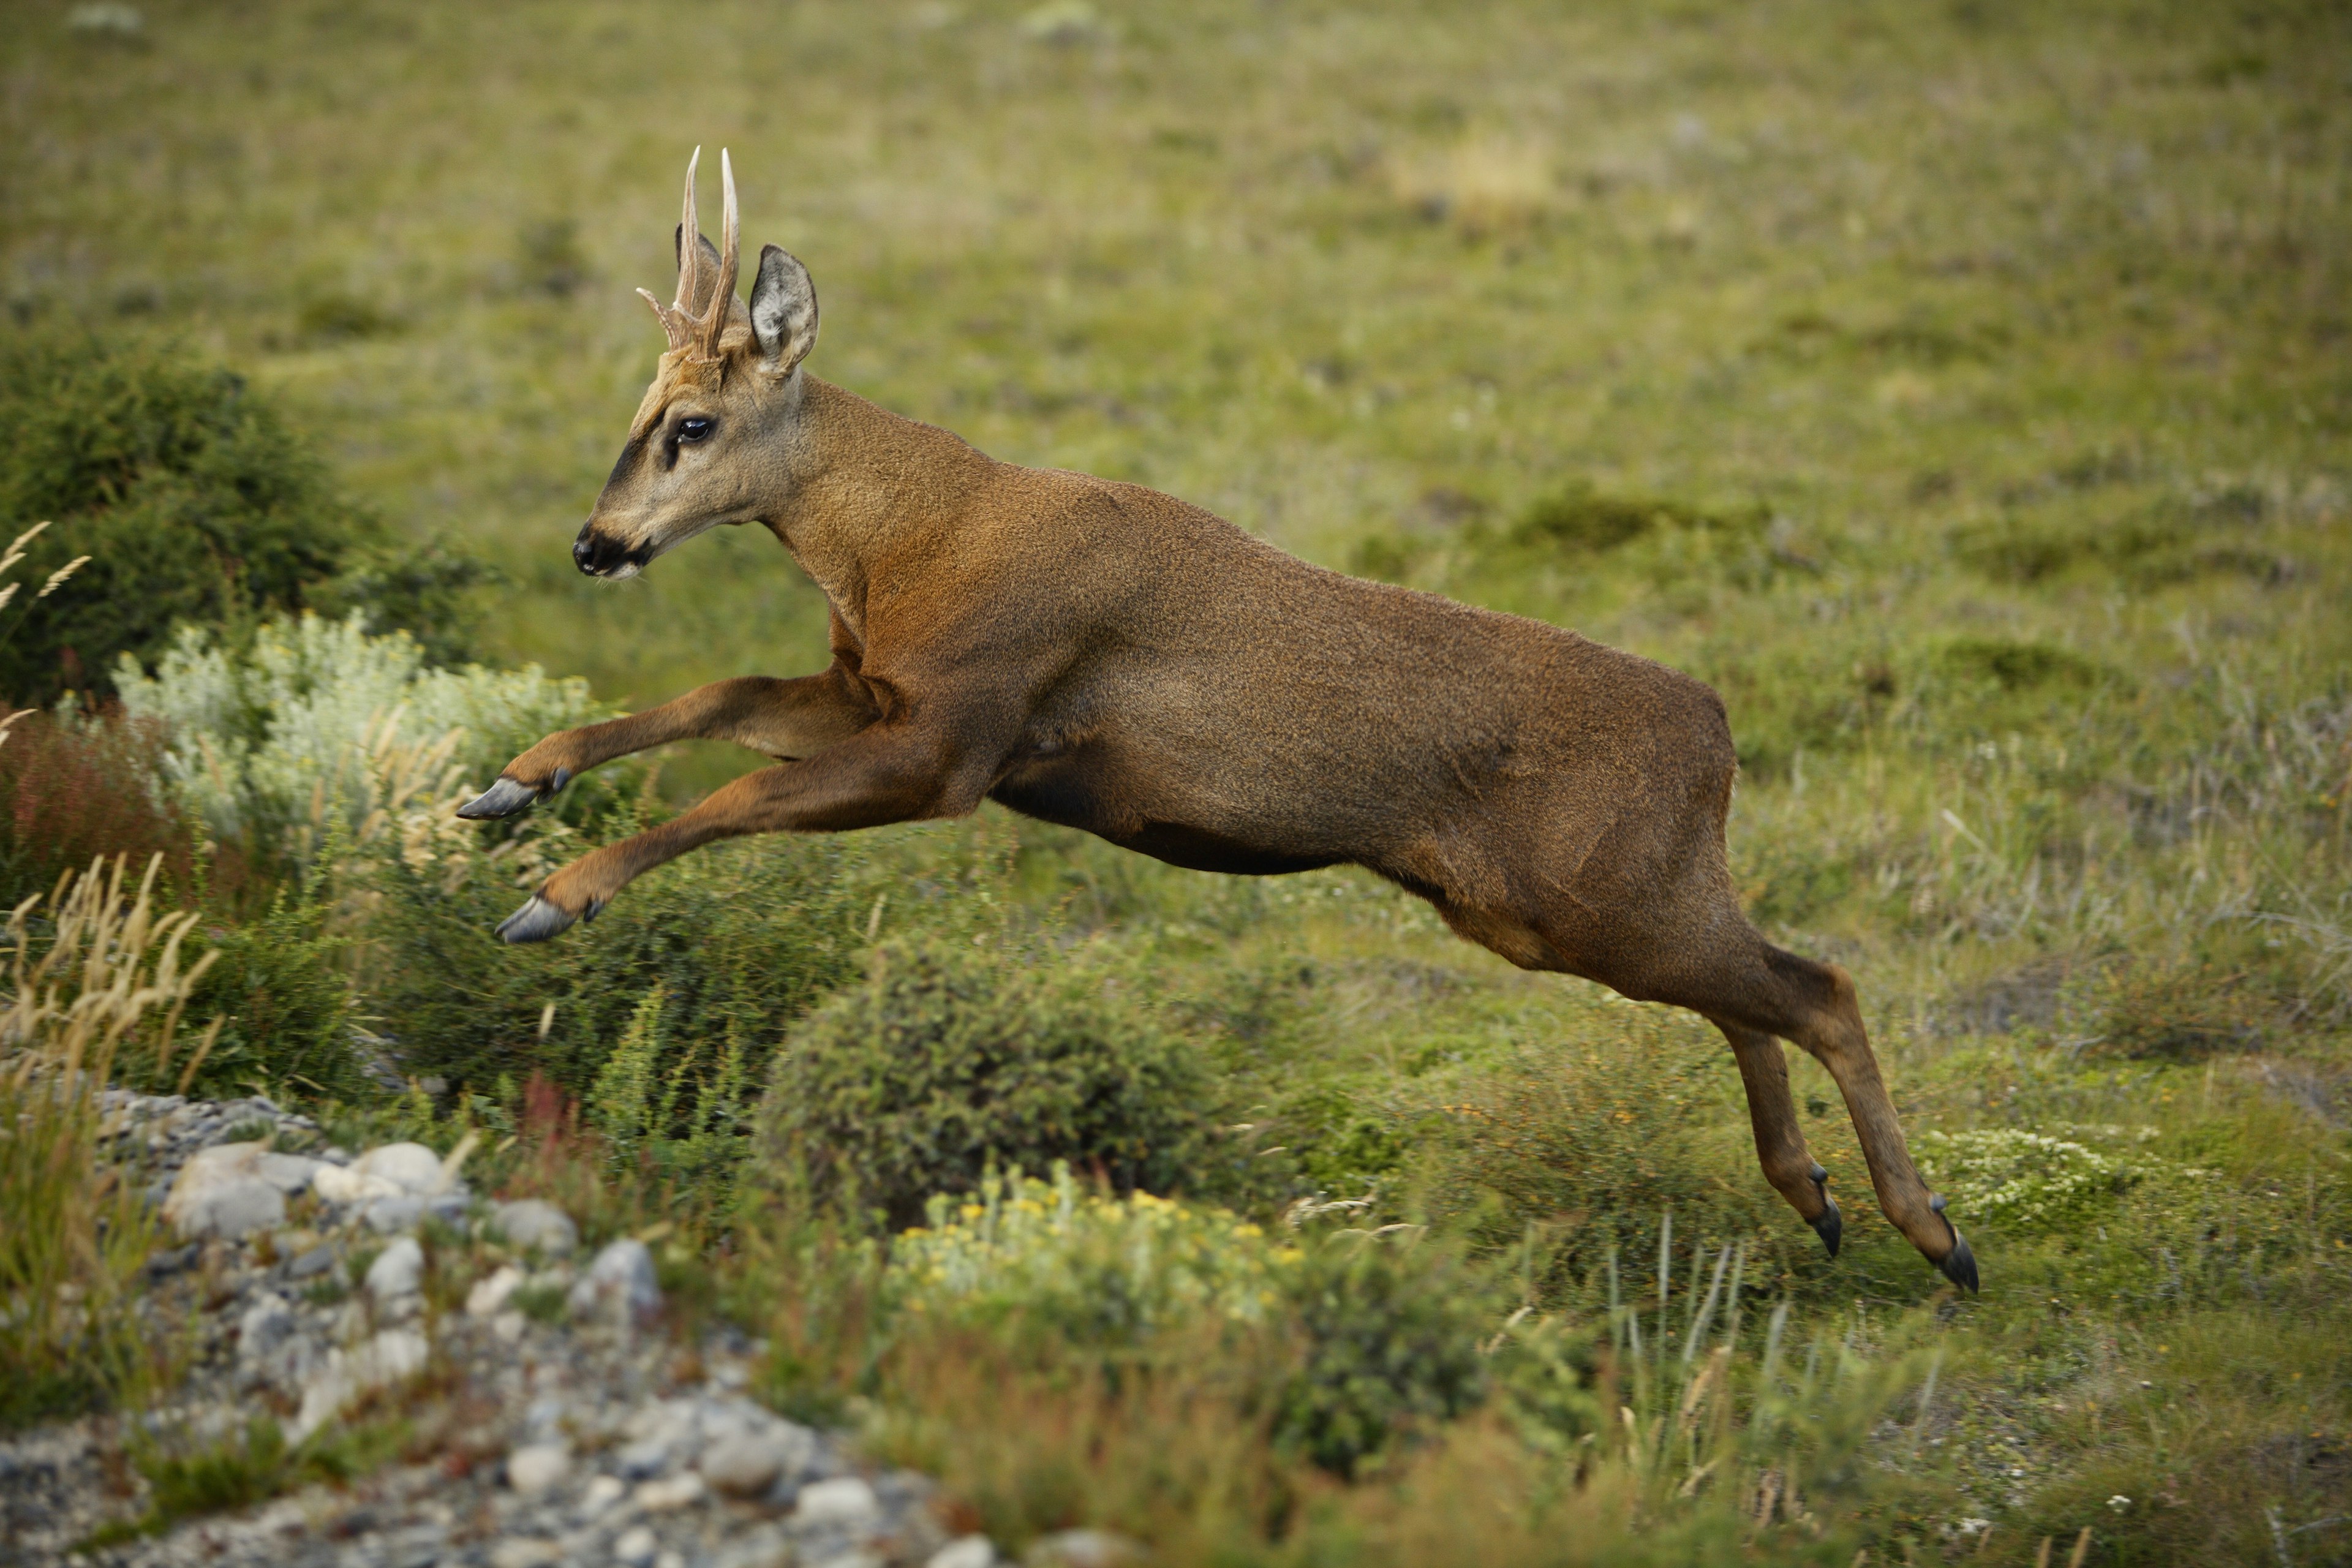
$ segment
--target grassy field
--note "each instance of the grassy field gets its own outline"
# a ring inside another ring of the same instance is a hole
[[[331,449],[345,483],[405,533],[455,538],[499,566],[484,648],[640,703],[724,674],[812,670],[824,659],[823,602],[763,534],[711,535],[625,585],[584,582],[566,556],[661,343],[632,286],[667,291],[677,174],[693,145],[733,150],[750,244],[784,243],[811,267],[824,309],[814,372],[1009,458],[1133,479],[1198,501],[1307,558],[1557,622],[1687,668],[1724,690],[1744,761],[1732,852],[1756,920],[1780,942],[1852,967],[1899,1100],[1984,1267],[1984,1296],[1956,1298],[1866,1206],[1861,1163],[1825,1074],[1794,1062],[1811,1138],[1847,1196],[1848,1250],[1832,1265],[1756,1175],[1731,1065],[1706,1026],[1503,966],[1360,873],[1221,883],[1024,825],[1013,888],[1040,918],[1108,941],[1223,1009],[1213,1025],[1315,1188],[1426,1218],[1490,1257],[1520,1247],[1529,1300],[1594,1308],[1608,1242],[1635,1257],[1671,1206],[1683,1248],[1739,1240],[1811,1335],[1937,1362],[1936,1384],[1877,1438],[1887,1463],[1939,1488],[1896,1531],[1918,1553],[2018,1563],[2092,1526],[2095,1563],[2352,1562],[2352,16],[2332,4],[1453,5],[867,4],[441,6],[151,5],[136,37],[66,26],[63,6],[7,5],[0,105],[0,287],[15,314],[182,335],[275,392]],[[740,763],[702,752],[675,761],[673,788],[705,786]]]

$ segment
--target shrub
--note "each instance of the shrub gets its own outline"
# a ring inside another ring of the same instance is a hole
[[[158,787],[157,766],[164,738],[162,725],[107,710],[88,717],[29,713],[13,724],[0,751],[0,901],[11,906],[28,894],[51,890],[61,874],[88,868],[97,858],[126,855],[138,865],[161,853],[174,879],[187,875],[193,847],[174,802]]]
[[[1088,961],[1042,964],[936,939],[887,942],[873,954],[865,984],[842,991],[796,1028],[781,1055],[764,1112],[780,1158],[806,1167],[817,1195],[867,1205],[898,1229],[917,1222],[931,1194],[973,1192],[989,1166],[1042,1169],[1059,1160],[1105,1177],[1119,1189],[1171,1192],[1192,1182],[1207,1130],[1208,1082],[1197,1058],[1135,1001],[1119,994],[1114,974]]]
[[[842,839],[772,837],[708,848],[640,879],[598,918],[548,943],[516,949],[495,941],[491,930],[557,862],[586,845],[559,824],[488,844],[436,810],[425,826],[461,828],[445,839],[386,845],[357,875],[367,910],[361,965],[373,1006],[393,1023],[394,1048],[404,1071],[436,1074],[482,1093],[541,1072],[560,1090],[583,1099],[609,1152],[623,1162],[713,1168],[741,1150],[747,1116],[787,1026],[829,991],[857,975],[873,907],[865,845]]]
[[[167,729],[161,772],[184,811],[217,840],[239,843],[257,857],[308,864],[331,830],[357,834],[387,801],[386,766],[394,752],[455,738],[413,786],[447,793],[438,771],[452,767],[460,781],[483,786],[512,757],[547,733],[604,716],[581,679],[551,680],[534,665],[512,671],[427,668],[419,646],[404,632],[370,636],[358,615],[339,623],[309,615],[267,622],[241,648],[196,627],[184,628],[149,672],[127,654],[115,673],[127,713]],[[626,765],[595,771],[574,785],[554,809],[574,819],[607,807],[636,775]]]
[[[1276,1448],[1304,1457],[1323,1469],[1349,1479],[1412,1432],[1456,1417],[1484,1401],[1489,1382],[1477,1334],[1487,1324],[1475,1291],[1465,1289],[1460,1271],[1427,1247],[1387,1246],[1373,1238],[1341,1235],[1312,1252],[1291,1281],[1291,1307],[1299,1344],[1297,1363],[1276,1397],[1273,1433]]]
[[[1632,1254],[1671,1208],[1677,1233],[1724,1239],[1746,1237],[1778,1266],[1797,1267],[1819,1252],[1758,1173],[1746,1129],[1735,1121],[1738,1088],[1721,1047],[1679,1019],[1610,1007],[1583,1037],[1556,1050],[1521,1050],[1469,1085],[1445,1110],[1448,1126],[1423,1155],[1429,1198],[1447,1219],[1467,1226],[1483,1246],[1496,1250],[1526,1245],[1532,1225],[1541,1238],[1538,1284],[1548,1297],[1590,1301],[1612,1248]],[[1816,1153],[1841,1173],[1863,1173],[1842,1118],[1808,1126]]]
[[[934,1197],[927,1207],[927,1226],[905,1232],[893,1244],[889,1274],[902,1305],[936,1321],[1022,1322],[1066,1345],[1132,1345],[1198,1314],[1257,1323],[1278,1306],[1301,1254],[1233,1214],[1135,1192],[1124,1198],[1080,1188],[1065,1163],[1055,1164],[1050,1181],[990,1174],[970,1198]]]
[[[200,1016],[224,1020],[215,1048],[193,1082],[197,1093],[240,1094],[257,1080],[272,1092],[360,1098],[369,1087],[352,1054],[351,1030],[352,1002],[348,960],[352,939],[330,929],[333,908],[320,879],[303,887],[279,887],[264,910],[247,920],[206,925],[196,934],[203,952],[215,957],[190,1005]]]
[[[2212,1173],[2139,1152],[2105,1154],[2076,1140],[2081,1136],[2126,1136],[2123,1128],[2060,1128],[2078,1137],[2059,1137],[2021,1129],[1994,1129],[1946,1132],[1930,1129],[1916,1134],[1920,1168],[1959,1213],[2017,1232],[2060,1230],[2079,1226],[2136,1184],[2152,1176],[2178,1175],[2195,1181]],[[2142,1144],[2156,1136],[2156,1128],[2142,1128],[2133,1139]]]
[[[373,610],[388,624],[415,625],[446,649],[475,570],[438,552],[396,549],[378,523],[337,492],[321,460],[240,377],[172,348],[47,331],[0,335],[0,416],[11,437],[0,449],[0,526],[55,522],[27,545],[28,571],[37,577],[86,554],[74,593],[33,599],[0,637],[0,694],[44,703],[72,689],[108,691],[118,658],[160,658],[177,624],[226,625],[260,613],[315,607]]]

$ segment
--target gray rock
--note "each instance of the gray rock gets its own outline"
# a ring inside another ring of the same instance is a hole
[[[283,1344],[298,1329],[298,1321],[288,1303],[273,1292],[258,1294],[239,1318],[238,1356],[242,1362],[258,1362]]]
[[[391,1243],[372,1263],[366,1274],[366,1287],[378,1302],[388,1302],[396,1298],[415,1293],[421,1285],[423,1260],[422,1247],[414,1237],[403,1237]]]
[[[352,1163],[352,1170],[361,1175],[382,1177],[416,1196],[433,1196],[447,1189],[441,1158],[421,1143],[399,1142],[370,1150]]]
[[[662,1299],[651,1253],[641,1241],[625,1238],[609,1244],[598,1253],[586,1273],[573,1285],[568,1300],[575,1317],[604,1316],[643,1322],[661,1310]]]
[[[310,1187],[320,1162],[302,1156],[269,1152],[260,1155],[256,1163],[257,1178],[269,1182],[289,1196]]]
[[[285,1195],[278,1187],[256,1177],[211,1185],[194,1194],[182,1205],[178,1222],[182,1236],[238,1239],[253,1232],[282,1224],[286,1214]]]
[[[755,1497],[767,1491],[784,1472],[791,1457],[781,1441],[763,1434],[741,1434],[719,1439],[705,1451],[699,1465],[701,1475],[713,1490],[740,1498]]]
[[[800,1489],[794,1521],[799,1524],[854,1527],[870,1524],[880,1518],[880,1502],[870,1484],[860,1477],[849,1476],[819,1481]]]
[[[287,1278],[293,1280],[308,1279],[327,1272],[334,1267],[337,1258],[336,1248],[331,1244],[323,1244],[311,1248],[291,1260],[286,1268]]]
[[[658,1552],[658,1543],[652,1531],[646,1526],[638,1525],[626,1531],[614,1542],[613,1550],[614,1560],[625,1568],[651,1568]]]
[[[554,1257],[567,1257],[578,1247],[578,1228],[570,1216],[555,1205],[540,1199],[524,1199],[498,1205],[492,1221],[511,1245]]]
[[[790,1545],[781,1530],[771,1523],[761,1523],[741,1539],[724,1547],[713,1560],[712,1568],[791,1568],[793,1557]]]
[[[381,1234],[392,1234],[414,1229],[425,1216],[426,1206],[425,1198],[413,1195],[377,1198],[370,1203],[365,1211],[365,1218],[370,1228]]]
[[[1034,1542],[1023,1560],[1027,1568],[1122,1568],[1145,1562],[1150,1554],[1139,1543],[1112,1532],[1089,1528],[1059,1531]]]
[[[572,1464],[568,1449],[561,1443],[538,1443],[517,1447],[509,1457],[506,1467],[508,1482],[517,1493],[534,1497],[563,1480],[570,1472]]]
[[[201,1252],[201,1243],[190,1243],[176,1248],[159,1250],[150,1255],[144,1266],[144,1271],[150,1279],[160,1279],[179,1272],[194,1263]]]
[[[562,1560],[563,1553],[561,1545],[553,1540],[531,1537],[511,1537],[499,1542],[489,1551],[490,1568],[545,1568]]]
[[[986,1535],[974,1534],[962,1537],[942,1547],[927,1560],[925,1568],[992,1568],[999,1559],[992,1542]]]

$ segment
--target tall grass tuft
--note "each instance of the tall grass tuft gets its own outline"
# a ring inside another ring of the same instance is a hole
[[[152,1083],[191,1080],[213,1046],[217,1022],[183,1050],[181,1015],[212,955],[184,964],[180,952],[194,914],[156,915],[152,892],[163,857],[154,857],[136,888],[127,889],[123,858],[63,880],[51,900],[27,899],[11,913],[7,1009],[0,1015],[0,1212],[10,1216],[0,1231],[0,1426],[11,1426],[133,1395],[169,1371],[165,1357],[133,1309],[132,1283],[156,1237],[137,1190],[101,1155],[113,1132],[103,1093],[117,1077]]]

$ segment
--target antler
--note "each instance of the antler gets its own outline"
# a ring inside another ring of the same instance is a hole
[[[703,260],[696,203],[696,181],[699,147],[689,160],[684,189],[682,226],[679,235],[679,272],[676,300],[666,308],[649,290],[638,289],[660,321],[672,351],[688,350],[697,361],[717,360],[718,347],[733,303],[740,266],[740,218],[730,153],[722,148],[722,246],[718,274],[703,310],[698,315],[693,306],[701,290]]]

